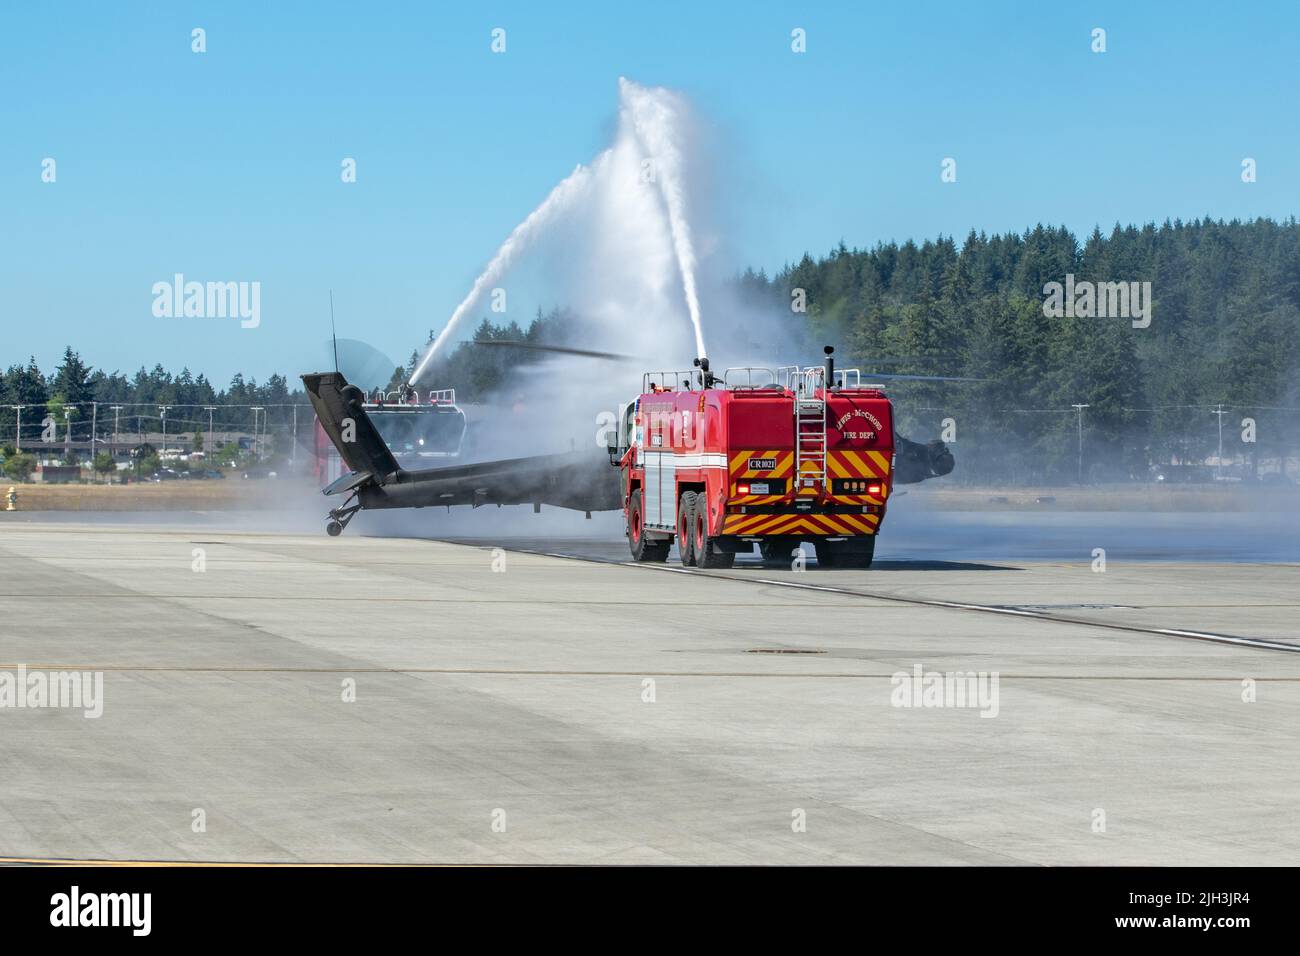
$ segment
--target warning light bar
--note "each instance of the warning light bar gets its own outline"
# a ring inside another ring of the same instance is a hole
[[[834,483],[834,493],[848,495],[859,495],[863,494],[876,496],[881,494],[883,490],[883,484],[879,482],[873,482],[863,479],[836,479]]]

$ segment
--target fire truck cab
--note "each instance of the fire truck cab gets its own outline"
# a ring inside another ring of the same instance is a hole
[[[455,389],[430,390],[422,394],[413,388],[385,391],[381,388],[368,393],[357,390],[362,408],[375,426],[397,462],[406,468],[417,469],[459,457],[466,429],[466,413],[456,404]],[[314,438],[317,479],[326,485],[339,479],[348,471],[333,444],[317,419]]]
[[[801,541],[812,542],[821,566],[868,568],[890,491],[894,452],[893,407],[879,386],[861,383],[858,369],[835,370],[830,346],[823,366],[727,369],[719,378],[711,372],[706,358],[687,372],[647,372],[643,377],[642,394],[620,410],[617,444],[610,444],[610,461],[620,467],[627,538],[635,561],[665,561],[675,539],[682,565],[705,568],[730,568],[737,553],[751,553],[756,544],[766,562],[785,562]]]

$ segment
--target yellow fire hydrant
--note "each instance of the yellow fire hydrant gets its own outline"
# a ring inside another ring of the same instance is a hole
[[[18,499],[16,488],[13,486],[9,486],[7,494],[7,511],[17,511],[17,497]]]

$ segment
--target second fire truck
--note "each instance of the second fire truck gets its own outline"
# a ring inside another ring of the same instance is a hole
[[[920,445],[895,436],[892,405],[880,386],[862,383],[858,369],[836,370],[830,346],[823,366],[731,369],[716,377],[705,358],[687,372],[645,373],[640,396],[620,410],[616,444],[610,444],[610,460],[620,466],[627,536],[635,561],[665,561],[675,540],[683,565],[704,568],[730,568],[737,553],[751,553],[756,545],[766,561],[786,561],[800,541],[812,542],[820,566],[868,568],[893,484],[948,473],[953,459],[941,442]],[[895,471],[896,445],[905,458],[901,478]]]

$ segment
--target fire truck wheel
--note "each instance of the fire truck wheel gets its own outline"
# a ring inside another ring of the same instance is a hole
[[[798,542],[792,538],[779,537],[766,539],[759,542],[759,551],[765,565],[774,566],[788,567],[791,561],[792,553]]]
[[[863,536],[851,539],[837,545],[836,562],[837,567],[857,569],[865,569],[871,566],[874,556],[875,536]]]
[[[696,565],[696,558],[693,531],[697,496],[695,492],[686,492],[681,495],[679,505],[677,523],[677,540],[679,559],[683,566],[692,567]]]
[[[718,538],[708,534],[707,498],[701,496],[696,499],[693,548],[694,546],[696,565],[702,568],[730,568],[734,566],[735,553],[721,551],[718,546]]]
[[[666,561],[670,546],[668,542],[653,541],[647,538],[644,527],[641,490],[633,491],[629,501],[628,534],[629,545],[634,560],[639,562]]]
[[[840,542],[831,542],[819,541],[814,544],[819,566],[849,569],[864,569],[870,567],[873,559],[875,540],[874,536],[864,536]]]

